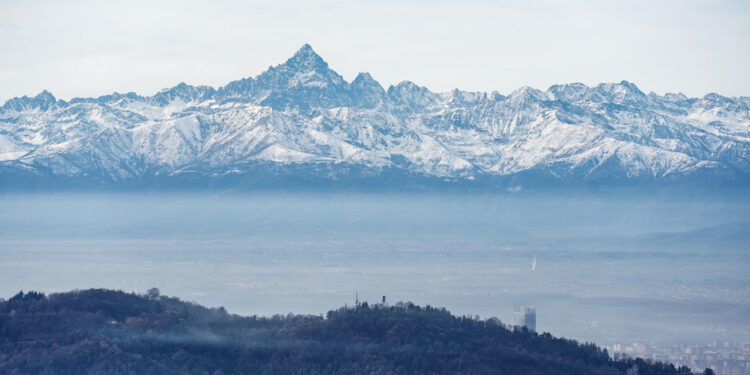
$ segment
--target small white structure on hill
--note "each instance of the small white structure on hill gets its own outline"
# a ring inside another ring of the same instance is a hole
[[[514,325],[521,327],[526,327],[532,331],[536,331],[536,310],[535,306],[529,305],[521,305],[517,306],[514,312]]]

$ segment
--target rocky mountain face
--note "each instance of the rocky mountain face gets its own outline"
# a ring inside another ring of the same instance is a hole
[[[284,176],[287,181],[305,182],[368,181],[409,185],[410,181],[437,181],[441,183],[484,184],[507,188],[537,181],[562,184],[577,183],[680,182],[750,184],[750,97],[729,98],[714,94],[692,99],[681,94],[644,94],[632,82],[606,83],[591,87],[578,83],[552,86],[546,91],[525,87],[508,94],[456,91],[436,93],[407,81],[385,89],[366,72],[347,82],[306,44],[283,64],[271,68],[256,77],[238,80],[219,88],[181,84],[148,97],[130,93],[62,101],[45,91],[34,97],[13,98],[0,107],[0,179],[5,187],[33,180],[38,185],[51,186],[60,181],[92,181],[104,185],[149,184],[155,181],[248,181],[246,185],[259,186]]]

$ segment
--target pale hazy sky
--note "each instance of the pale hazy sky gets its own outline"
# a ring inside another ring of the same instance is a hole
[[[134,91],[147,96],[181,82],[219,86],[234,80],[259,74],[269,66],[281,63],[307,42],[348,81],[361,71],[370,72],[384,87],[407,79],[438,92],[455,88],[508,93],[524,85],[544,89],[555,83],[582,82],[591,85],[601,82],[634,81],[644,92],[683,92],[693,97],[713,92],[731,96],[750,95],[750,1],[683,0],[679,1],[424,1],[420,0],[326,1],[123,1],[77,0],[31,1],[0,0],[0,104],[12,96],[32,95],[46,89],[62,99]]]

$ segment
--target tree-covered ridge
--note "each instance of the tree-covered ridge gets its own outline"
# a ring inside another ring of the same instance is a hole
[[[455,374],[689,374],[689,369],[637,359],[612,361],[607,352],[594,345],[523,330],[510,330],[497,319],[482,320],[453,315],[444,309],[418,306],[408,303],[369,305],[365,303],[328,312],[326,316],[296,315],[278,315],[271,317],[229,315],[223,308],[209,308],[170,297],[160,296],[155,289],[145,295],[98,289],[57,294],[20,293],[6,301],[0,301],[0,373],[7,374]]]

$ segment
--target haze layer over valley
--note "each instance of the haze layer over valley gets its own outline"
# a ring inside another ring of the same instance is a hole
[[[0,296],[11,296],[21,289],[54,292],[95,287],[141,291],[154,287],[203,304],[225,306],[229,311],[242,314],[323,313],[333,305],[353,304],[356,291],[361,301],[400,300],[446,307],[459,314],[495,316],[510,324],[515,304],[536,304],[538,330],[606,345],[611,342],[632,341],[705,343],[726,339],[741,342],[750,340],[750,297],[748,200],[688,200],[682,199],[514,194],[510,195],[292,193],[288,192],[227,195],[159,193],[153,194],[6,194],[0,197]]]

